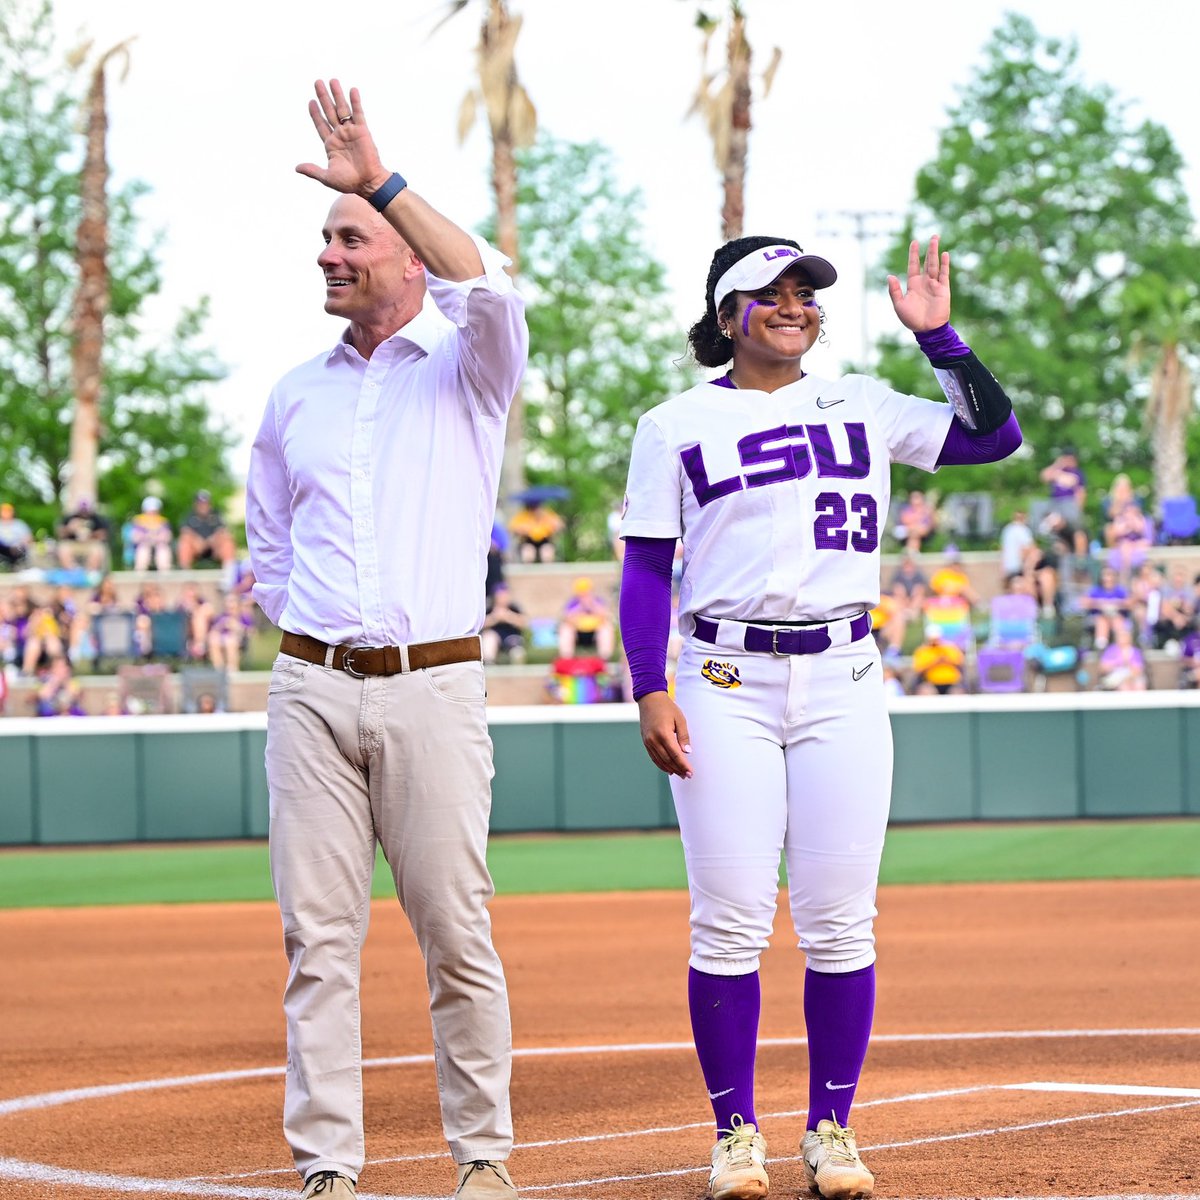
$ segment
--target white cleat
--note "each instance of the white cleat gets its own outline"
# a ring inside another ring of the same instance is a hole
[[[873,1195],[874,1178],[859,1156],[853,1130],[839,1125],[835,1119],[820,1120],[816,1130],[807,1131],[802,1144],[802,1152],[810,1190],[827,1200],[865,1200]]]
[[[767,1152],[765,1139],[753,1124],[742,1123],[736,1115],[731,1122],[734,1127],[718,1140],[712,1151],[712,1166],[708,1187],[709,1196],[714,1200],[762,1200],[768,1195],[769,1181],[766,1169]]]

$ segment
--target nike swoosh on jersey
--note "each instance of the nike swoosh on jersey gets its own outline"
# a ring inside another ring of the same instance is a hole
[[[827,1081],[826,1086],[827,1090],[844,1090],[855,1087],[855,1083],[841,1084],[835,1084],[831,1081]]]
[[[817,407],[821,409],[825,409],[844,402],[845,397],[840,397],[830,400],[824,400],[819,397],[816,400]]]
[[[733,1092],[735,1088],[731,1087],[715,1093],[711,1091],[707,1093],[711,1101],[724,1096]]]
[[[852,677],[854,681],[857,681],[864,677],[866,673],[870,670],[873,665],[873,662],[868,664],[860,669],[856,669],[852,668]]]

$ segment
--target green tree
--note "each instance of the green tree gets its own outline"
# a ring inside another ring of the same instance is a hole
[[[1011,14],[999,25],[939,140],[936,158],[919,172],[907,224],[878,273],[902,273],[910,237],[938,232],[952,256],[953,321],[1012,396],[1026,439],[1026,451],[989,470],[986,486],[1018,493],[1041,493],[1037,472],[1062,444],[1074,443],[1089,474],[1091,497],[1121,469],[1143,485],[1149,478],[1152,451],[1143,433],[1144,390],[1134,371],[1123,297],[1126,285],[1145,269],[1145,248],[1175,244],[1185,239],[1193,222],[1181,177],[1182,161],[1167,131],[1152,121],[1132,121],[1128,108],[1107,85],[1090,85],[1079,76],[1075,42],[1041,38],[1028,18]],[[929,393],[931,378],[910,338],[894,335],[882,343],[879,372],[904,390]],[[954,467],[938,478],[947,491],[978,489],[983,482],[978,471]],[[900,470],[896,487],[921,486],[917,474]]]
[[[752,48],[746,32],[746,15],[741,0],[728,0],[725,16],[725,62],[714,71],[709,70],[710,43],[722,25],[722,17],[711,15],[711,4],[704,3],[697,9],[695,23],[703,36],[701,52],[701,79],[688,116],[700,114],[706,123],[713,146],[714,161],[722,180],[722,200],[721,223],[723,241],[742,237],[753,95],[751,72]],[[768,95],[782,55],[780,48],[775,47],[761,79],[761,99]]]
[[[670,366],[681,354],[685,342],[667,302],[664,269],[643,244],[639,223],[640,195],[617,190],[611,153],[599,143],[575,144],[542,135],[534,146],[518,154],[518,221],[522,254],[522,283],[530,332],[530,362],[525,384],[526,471],[530,484],[555,484],[571,489],[570,499],[556,506],[568,522],[562,550],[569,558],[607,558],[611,553],[606,528],[607,515],[624,493],[630,446],[638,417],[648,408],[692,383],[690,375]]]
[[[510,260],[509,273],[516,277],[521,269],[519,235],[517,217],[517,152],[534,143],[537,127],[537,112],[520,80],[516,63],[516,45],[524,18],[510,12],[506,0],[484,0],[479,39],[476,50],[477,83],[463,98],[458,121],[459,144],[468,136],[481,106],[488,126],[492,149],[491,183],[495,207],[494,243]],[[525,451],[522,439],[524,396],[519,388],[513,399],[506,436],[501,475],[502,505],[505,496],[523,486]],[[447,13],[437,26],[471,5],[473,0],[449,0]]]
[[[52,529],[65,498],[74,402],[72,305],[79,283],[74,250],[81,215],[81,178],[85,146],[79,123],[81,100],[91,79],[78,73],[55,46],[48,3],[0,0],[0,348],[6,367],[0,374],[0,491],[35,528]],[[108,266],[110,293],[104,328],[97,500],[118,523],[135,510],[149,486],[159,487],[167,513],[183,516],[197,487],[208,487],[218,500],[233,489],[226,455],[235,440],[226,425],[212,418],[202,386],[222,378],[225,369],[200,341],[208,304],[203,299],[180,314],[171,331],[151,344],[141,331],[144,305],[162,286],[157,259],[158,239],[140,228],[135,209],[146,186],[132,182],[110,194]]]
[[[1128,283],[1123,296],[1127,324],[1130,329],[1134,362],[1149,367],[1145,406],[1145,422],[1153,457],[1153,492],[1158,499],[1182,496],[1191,490],[1187,474],[1189,428],[1195,426],[1194,364],[1200,345],[1200,245],[1194,242],[1146,249],[1144,269]]]

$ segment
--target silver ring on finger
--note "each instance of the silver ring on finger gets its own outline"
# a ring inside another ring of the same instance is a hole
[[[341,116],[337,119],[340,126],[353,121],[353,117],[351,113],[350,115]]]

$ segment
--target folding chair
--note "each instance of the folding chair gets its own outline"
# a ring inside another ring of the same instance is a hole
[[[228,710],[228,686],[226,673],[211,667],[186,667],[179,673],[181,704],[182,713],[192,714],[202,712],[202,698],[209,695],[212,699],[215,711],[223,712]]]
[[[1188,544],[1195,541],[1200,530],[1200,514],[1197,510],[1197,499],[1190,495],[1163,498],[1161,502],[1161,523],[1159,535],[1160,544]]]
[[[122,711],[139,714],[164,714],[174,712],[170,686],[171,672],[165,664],[127,664],[118,668],[118,686]]]
[[[974,634],[969,603],[963,596],[947,595],[932,597],[925,601],[922,610],[922,621],[927,626],[934,623],[940,629],[943,640],[967,652],[973,648]]]
[[[1019,593],[1007,593],[995,596],[991,602],[987,641],[978,647],[976,658],[978,689],[986,693],[1014,693],[1026,690],[1028,652],[1038,639],[1038,606],[1033,596]]]
[[[188,614],[181,610],[164,610],[150,613],[150,644],[149,657],[157,659],[183,660],[187,655]]]
[[[105,661],[117,662],[121,660],[132,660],[138,656],[135,638],[135,620],[133,612],[112,611],[98,613],[91,620],[91,634],[95,650],[95,664],[98,672]]]

